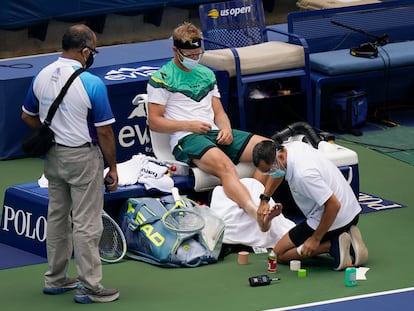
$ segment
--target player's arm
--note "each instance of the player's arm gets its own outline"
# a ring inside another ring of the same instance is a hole
[[[165,109],[165,105],[157,104],[149,102],[148,105],[148,124],[150,129],[157,132],[165,133],[169,133],[179,131],[186,131],[196,133],[206,133],[212,128],[209,124],[205,122],[196,120],[175,120],[169,119],[164,117]]]
[[[225,145],[231,144],[233,140],[232,130],[230,121],[227,114],[226,113],[219,98],[214,96],[212,98],[212,105],[214,113],[214,121],[217,126],[220,130],[220,131],[217,138],[217,143]]]

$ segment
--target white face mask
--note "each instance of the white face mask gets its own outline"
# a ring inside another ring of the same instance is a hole
[[[187,57],[183,57],[183,60],[181,62],[183,66],[190,70],[192,70],[199,64],[200,58],[196,60]]]

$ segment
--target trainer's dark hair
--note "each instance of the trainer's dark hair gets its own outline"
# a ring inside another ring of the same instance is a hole
[[[265,163],[270,165],[274,162],[276,155],[276,151],[281,151],[284,147],[280,144],[272,140],[265,140],[260,142],[254,147],[253,152],[253,163],[257,168],[260,162],[260,161],[264,161]]]
[[[94,41],[94,33],[89,27],[85,25],[79,24],[80,25],[75,25],[68,28],[65,32],[62,39],[62,49],[66,51],[74,49],[80,49],[84,48],[88,46],[92,46]]]

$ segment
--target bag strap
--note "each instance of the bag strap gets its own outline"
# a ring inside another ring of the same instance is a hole
[[[83,68],[79,68],[73,73],[67,81],[54,101],[49,109],[46,119],[44,120],[44,124],[48,125],[49,126],[54,115],[56,113],[57,109],[66,93],[72,83],[76,78],[79,75],[86,70]]]
[[[352,96],[353,94],[351,93],[346,99],[346,121],[345,121],[347,130],[348,129],[352,129],[353,127],[352,121],[353,117],[353,101],[354,97]]]

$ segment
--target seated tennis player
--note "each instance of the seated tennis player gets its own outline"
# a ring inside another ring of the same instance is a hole
[[[225,194],[239,206],[256,219],[257,206],[252,199],[248,190],[240,181],[235,166],[239,162],[252,162],[252,149],[258,142],[267,138],[258,135],[233,129],[222,105],[214,71],[198,63],[203,54],[201,41],[202,37],[201,31],[191,23],[184,23],[175,29],[173,33],[173,48],[174,58],[153,74],[147,86],[148,100],[148,123],[151,130],[164,133],[170,133],[170,145],[172,152],[177,160],[196,166],[206,172],[216,176],[221,180]],[[268,177],[256,172],[255,177],[262,179]]]

